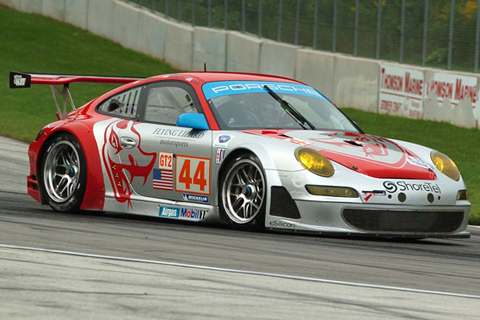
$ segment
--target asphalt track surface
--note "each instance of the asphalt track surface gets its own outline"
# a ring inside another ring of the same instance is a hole
[[[28,170],[27,145],[0,136],[0,319],[286,319],[477,319],[480,308],[480,228],[470,227],[471,239],[442,240],[396,241],[291,235],[287,234],[240,232],[217,226],[208,226],[117,214],[84,213],[75,215],[58,213],[37,203],[26,194],[25,177]]]

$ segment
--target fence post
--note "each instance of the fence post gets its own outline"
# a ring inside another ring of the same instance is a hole
[[[246,11],[245,4],[245,0],[242,0],[242,6],[241,11],[242,17],[241,15],[242,23],[242,33],[245,33],[245,20],[246,16],[245,9]]]
[[[278,21],[277,38],[277,42],[281,42],[281,36],[282,22],[283,4],[283,0],[279,0],[279,8]]]
[[[480,35],[480,0],[478,0],[477,9],[477,20],[476,29],[475,48],[475,53],[474,72],[477,73],[478,71],[479,49]]]
[[[298,39],[299,29],[300,11],[300,0],[297,0],[296,17],[295,29],[294,44],[297,45],[298,45]]]
[[[358,46],[358,33],[359,15],[359,0],[356,0],[355,5],[355,15],[354,34],[354,56],[356,57],[358,54],[357,50]]]
[[[224,29],[226,30],[228,27],[228,0],[225,0],[224,3]]]
[[[429,0],[425,0],[425,4],[424,21],[424,29],[423,40],[422,59],[422,66],[425,66],[426,62],[426,58],[427,42],[428,24],[428,20]]]
[[[337,0],[334,1],[333,15],[333,19],[332,44],[332,52],[335,53],[336,51],[336,45],[337,27],[337,14],[338,4]]]
[[[196,21],[195,18],[195,0],[191,0],[191,14],[192,12],[191,19],[191,23],[194,28],[195,26]]]
[[[381,36],[381,25],[382,5],[382,1],[380,0],[378,1],[377,10],[377,28],[376,55],[376,59],[378,59],[380,58],[380,54]]]
[[[178,22],[181,22],[182,20],[182,14],[181,5],[181,1],[177,1],[177,18]]]
[[[208,27],[211,28],[212,22],[212,16],[211,18],[212,12],[212,5],[211,0],[208,0]]]
[[[403,63],[404,48],[404,44],[405,24],[405,0],[402,0],[401,16],[401,20],[400,39],[400,51],[399,62],[402,63]]]
[[[449,35],[449,39],[448,56],[448,60],[447,69],[450,70],[451,70],[452,51],[453,49],[453,38],[454,22],[455,2],[455,0],[451,0],[451,7],[450,18]]]
[[[312,46],[315,51],[317,44],[317,37],[318,19],[318,0],[315,0],[314,11],[314,20],[313,27],[314,25],[313,34],[313,42]]]
[[[263,0],[261,0],[259,1],[258,18],[258,37],[261,38],[262,36],[262,23],[263,5]]]

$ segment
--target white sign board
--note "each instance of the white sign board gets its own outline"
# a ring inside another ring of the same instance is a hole
[[[454,74],[444,73],[435,73],[432,80],[427,87],[427,97],[431,92],[436,96],[439,103],[442,103],[444,99],[448,99],[452,105],[457,105],[461,100],[468,99],[471,103],[473,108],[478,108],[478,93],[476,88],[479,80],[475,77],[462,76]]]
[[[437,103],[432,107],[436,108],[425,113],[425,117],[447,121],[453,124],[469,127],[477,127],[477,123],[479,115],[478,90],[478,77],[459,75],[451,73],[445,73],[439,72],[433,74],[433,76],[426,86],[425,98]],[[443,114],[448,119],[442,119]],[[429,105],[428,109],[432,108]]]
[[[380,73],[379,94],[379,113],[406,117],[411,118],[422,118],[423,112],[424,78],[424,73],[418,70],[386,65],[381,65]]]

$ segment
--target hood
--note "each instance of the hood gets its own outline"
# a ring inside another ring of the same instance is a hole
[[[306,130],[297,131],[277,130],[265,131],[257,130],[253,131],[251,130],[246,133],[256,134],[286,140],[292,143],[307,146],[319,151],[329,159],[352,170],[375,178],[392,179],[408,179],[433,180],[436,178],[435,174],[427,164],[413,153],[388,139],[361,133],[349,132],[316,131]]]

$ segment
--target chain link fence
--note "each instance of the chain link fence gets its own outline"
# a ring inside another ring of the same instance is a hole
[[[480,0],[123,0],[160,13],[169,18],[188,23],[194,26],[201,26],[239,31],[278,41],[320,50],[350,54],[357,56],[453,70],[478,72],[480,25]]]

